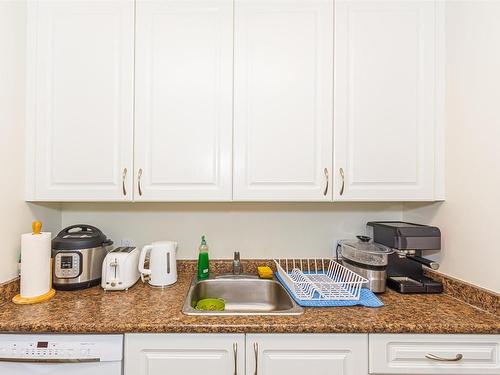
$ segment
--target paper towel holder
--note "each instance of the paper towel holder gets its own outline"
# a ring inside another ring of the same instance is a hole
[[[50,284],[49,291],[46,293],[38,296],[30,297],[24,297],[19,294],[13,297],[12,301],[16,304],[33,304],[42,302],[46,301],[50,299],[54,296],[56,292],[52,287],[52,277],[50,277]],[[42,222],[38,221],[33,221],[32,226],[32,235],[37,236],[41,235]],[[22,269],[22,262],[21,267]],[[49,268],[52,269],[52,267]],[[51,261],[52,263],[52,258]]]

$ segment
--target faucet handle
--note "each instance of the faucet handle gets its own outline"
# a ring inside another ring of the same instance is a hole
[[[239,261],[240,259],[240,253],[239,251],[235,251],[234,254],[234,259],[235,261]]]

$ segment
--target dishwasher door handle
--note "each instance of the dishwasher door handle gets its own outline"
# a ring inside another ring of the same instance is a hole
[[[91,363],[100,362],[100,358],[76,358],[72,359],[46,358],[33,358],[11,357],[0,357],[0,362],[23,363],[30,363],[37,364],[35,363],[46,364],[70,364],[87,363]]]

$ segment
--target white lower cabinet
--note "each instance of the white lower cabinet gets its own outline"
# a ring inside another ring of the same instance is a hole
[[[303,375],[307,374],[322,375],[368,375],[368,335],[360,334],[246,334],[242,334],[125,334],[125,375],[244,375]]]
[[[124,375],[308,375],[366,375],[370,374],[423,375],[430,374],[453,375],[500,375],[500,335],[387,334],[207,334],[125,334]]]
[[[368,335],[362,334],[250,334],[246,336],[246,375],[305,375],[309,374],[320,375],[368,375]]]
[[[369,358],[371,374],[410,374],[414,375],[429,374],[457,375],[462,374],[472,375],[493,374],[500,374],[500,335],[448,335],[388,334],[374,334],[369,336]]]
[[[124,374],[128,375],[225,375],[244,374],[244,360],[245,334],[125,334],[125,357]]]

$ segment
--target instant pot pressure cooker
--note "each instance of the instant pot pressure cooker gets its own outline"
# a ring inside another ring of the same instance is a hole
[[[113,242],[106,237],[99,229],[93,226],[84,224],[77,224],[63,229],[52,241],[53,273],[53,288],[60,290],[72,290],[88,288],[100,284],[102,271],[102,264],[106,255],[112,248]]]

